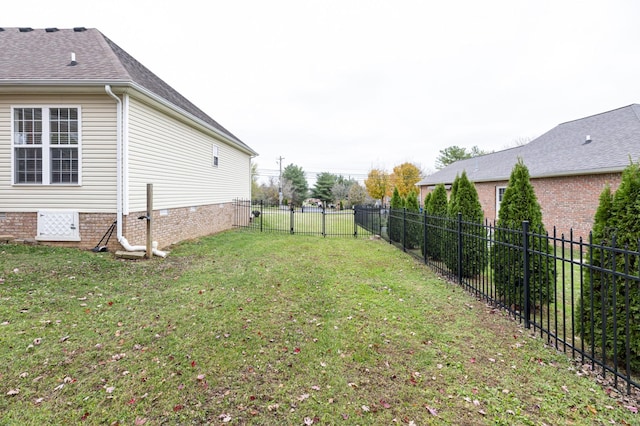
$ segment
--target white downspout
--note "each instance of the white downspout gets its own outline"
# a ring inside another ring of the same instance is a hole
[[[123,235],[122,223],[123,217],[123,206],[124,192],[123,185],[124,181],[123,176],[123,142],[122,132],[123,124],[122,101],[112,91],[110,85],[105,85],[105,92],[116,101],[117,107],[116,132],[117,130],[116,140],[117,150],[116,148],[117,163],[116,174],[117,172],[116,183],[117,189],[116,193],[117,201],[117,226],[116,231],[117,235],[117,239],[124,249],[128,251],[146,251],[146,246],[131,246],[127,240]],[[152,244],[152,253],[161,257],[166,257],[167,253],[157,249],[158,244],[155,240]]]

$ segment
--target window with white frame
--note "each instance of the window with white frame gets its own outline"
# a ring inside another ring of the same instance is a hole
[[[213,165],[214,167],[218,167],[219,159],[219,148],[217,145],[213,145],[212,150],[213,161]]]
[[[496,189],[496,219],[500,218],[499,217],[499,213],[500,207],[506,188],[506,186],[497,186]]]
[[[80,136],[79,107],[14,107],[12,111],[13,157],[13,184],[79,184],[80,159],[79,154]]]

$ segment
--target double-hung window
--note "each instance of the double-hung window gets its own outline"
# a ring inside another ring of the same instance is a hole
[[[79,107],[14,107],[12,111],[13,141],[13,184],[40,184],[44,185],[59,184],[80,184],[80,171],[80,134]]]
[[[496,189],[496,221],[499,217],[499,212],[501,203],[503,199],[506,188],[505,186],[497,186]]]

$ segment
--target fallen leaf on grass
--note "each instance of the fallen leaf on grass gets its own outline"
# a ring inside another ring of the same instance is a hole
[[[19,389],[15,388],[17,389],[10,389],[7,393],[8,396],[13,396],[19,394]]]
[[[312,418],[306,417],[304,419],[304,424],[307,425],[312,425],[314,422]]]
[[[436,409],[432,408],[427,405],[425,405],[425,407],[429,412],[431,415],[436,416],[438,415],[438,413]]]
[[[231,421],[231,416],[228,414],[224,413],[219,416],[220,421],[221,420],[223,421],[221,422],[227,423]]]
[[[636,414],[638,413],[638,408],[634,406],[625,406],[625,408],[626,408],[633,413]]]
[[[310,395],[308,394],[304,394],[300,395],[297,399],[300,401],[303,401],[309,398]]]

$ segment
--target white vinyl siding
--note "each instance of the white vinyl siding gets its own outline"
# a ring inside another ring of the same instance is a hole
[[[129,102],[128,131],[128,168],[129,211],[138,211],[146,209],[146,186],[149,182],[154,185],[154,209],[164,209],[224,203],[229,202],[236,198],[250,198],[250,156],[228,144],[168,116],[131,97]],[[219,163],[217,167],[213,167],[213,146],[218,146]]]
[[[3,95],[0,99],[0,196],[2,206],[0,210],[4,212],[35,212],[39,210],[67,209],[90,213],[95,212],[116,212],[116,206],[116,105],[107,95],[69,95],[61,96],[27,95],[23,96]],[[12,107],[20,105],[49,107],[54,105],[62,107],[78,107],[81,114],[80,120],[81,126],[80,131],[82,142],[79,154],[82,160],[80,173],[82,177],[81,185],[13,185],[12,166]]]

